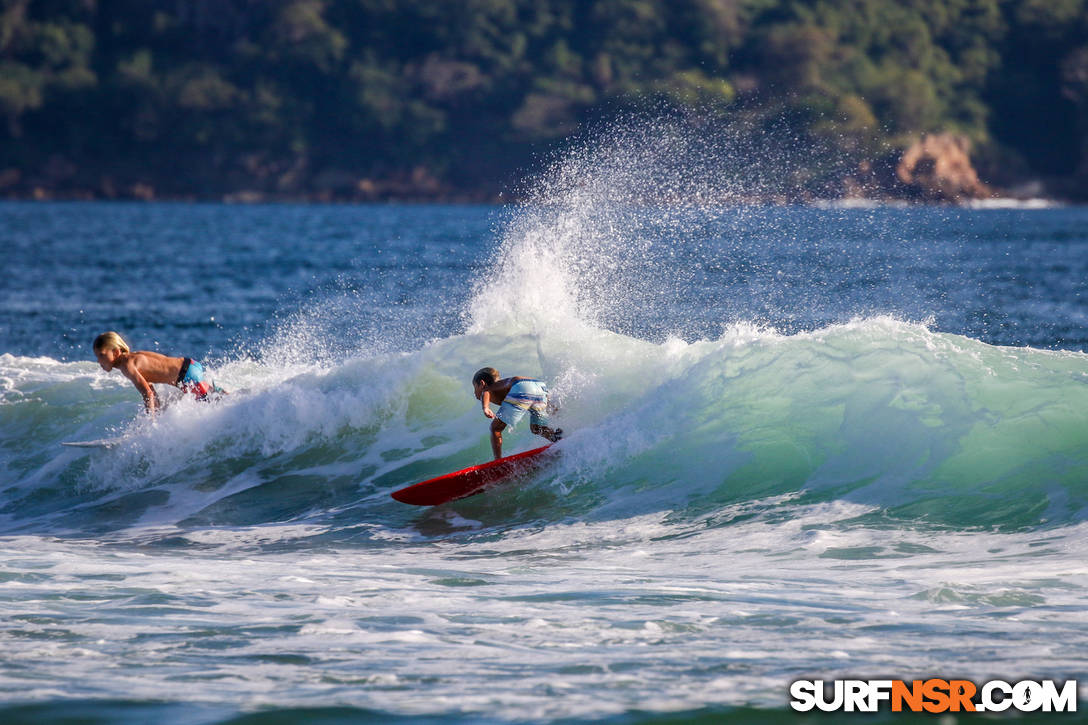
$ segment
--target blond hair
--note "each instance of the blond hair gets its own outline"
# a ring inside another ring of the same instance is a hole
[[[488,385],[494,384],[499,378],[499,372],[494,367],[485,367],[477,371],[473,377],[473,384],[474,388],[481,381]]]
[[[128,345],[122,337],[116,332],[109,331],[99,335],[94,341],[93,346],[93,351],[104,351],[113,349],[117,349],[123,353],[129,353],[130,349]]]

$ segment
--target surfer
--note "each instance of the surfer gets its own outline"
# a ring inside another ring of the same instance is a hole
[[[110,331],[100,335],[94,340],[93,349],[98,363],[107,372],[117,368],[131,381],[142,396],[148,413],[153,415],[160,406],[152,383],[174,384],[185,393],[192,393],[198,401],[209,402],[211,394],[222,395],[227,393],[210,380],[202,364],[190,358],[171,357],[152,351],[131,351],[128,345],[118,333]]]
[[[476,372],[472,380],[475,396],[481,402],[484,415],[492,420],[490,428],[492,449],[495,459],[502,458],[502,431],[508,426],[514,426],[528,412],[530,416],[530,431],[552,442],[560,441],[563,429],[549,427],[548,415],[550,410],[547,387],[542,381],[532,378],[517,376],[501,379],[497,370],[491,367],[485,367]],[[500,406],[497,415],[489,408],[492,403]]]

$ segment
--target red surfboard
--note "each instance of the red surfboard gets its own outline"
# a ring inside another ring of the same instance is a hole
[[[547,445],[542,447],[498,459],[434,478],[394,491],[391,495],[396,501],[416,505],[438,505],[477,494],[515,474],[525,473],[534,470],[544,463],[547,458],[539,455],[551,446]]]

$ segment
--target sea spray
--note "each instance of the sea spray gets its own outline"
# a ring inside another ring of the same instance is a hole
[[[591,139],[571,149],[542,176],[533,180],[528,195],[501,232],[503,238],[489,265],[495,272],[478,283],[467,312],[470,332],[500,326],[521,329],[549,329],[578,322],[628,333],[639,331],[631,322],[639,304],[648,312],[655,303],[676,299],[678,290],[691,278],[691,269],[677,264],[670,242],[677,238],[692,242],[692,230],[720,219],[735,190],[736,179],[723,174],[713,175],[699,170],[714,154],[689,127],[659,119],[653,122],[617,124],[599,130]],[[733,207],[731,215],[744,213]],[[693,216],[691,206],[700,207]]]
[[[556,157],[543,173],[524,183],[523,202],[507,212],[487,273],[477,280],[465,314],[468,331],[502,328],[565,334],[578,323],[657,341],[673,336],[692,339],[717,337],[729,325],[751,323],[786,331],[809,330],[861,316],[885,313],[916,320],[928,319],[943,290],[925,291],[926,300],[897,287],[893,279],[897,265],[941,265],[931,252],[929,237],[913,237],[901,225],[888,223],[882,209],[821,209],[819,225],[808,221],[803,207],[772,209],[749,202],[821,155],[780,128],[756,129],[742,122],[723,124],[698,117],[634,115],[594,128]],[[957,253],[971,238],[966,234],[954,240],[945,235],[941,254]],[[962,285],[956,270],[941,269]],[[862,286],[850,281],[863,274]]]

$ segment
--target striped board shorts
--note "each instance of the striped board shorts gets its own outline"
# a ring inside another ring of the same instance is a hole
[[[527,411],[530,415],[530,425],[546,427],[550,424],[547,409],[548,395],[547,387],[542,381],[533,379],[524,379],[515,383],[505,397],[497,414],[497,418],[512,427],[523,418]]]

